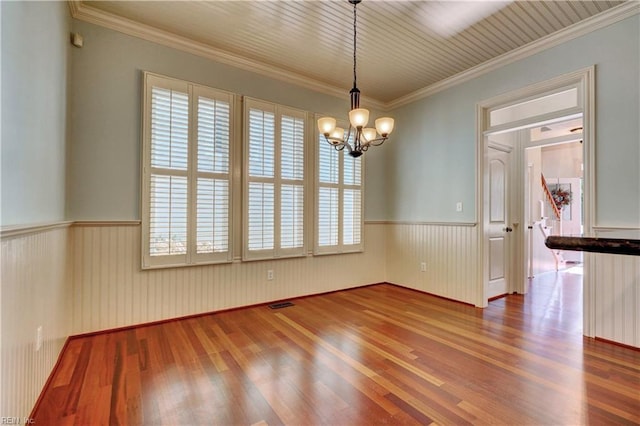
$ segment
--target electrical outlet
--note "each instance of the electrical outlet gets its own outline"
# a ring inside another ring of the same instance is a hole
[[[42,333],[42,325],[41,325],[37,327],[36,333],[35,350],[36,352],[40,350],[42,346],[42,342],[43,338]]]
[[[421,262],[420,266],[421,272],[426,272],[427,265],[426,262]]]
[[[457,202],[456,205],[456,212],[462,212],[463,210],[463,203],[461,202]]]
[[[268,270],[267,273],[267,280],[269,280],[269,281],[274,279],[274,271],[272,270]]]

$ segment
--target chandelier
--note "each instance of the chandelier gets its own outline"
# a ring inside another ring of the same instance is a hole
[[[365,127],[369,119],[369,110],[360,107],[360,91],[357,87],[356,64],[357,30],[357,17],[356,6],[362,0],[348,0],[353,6],[353,87],[350,91],[351,109],[349,113],[349,127],[347,131],[337,126],[337,120],[332,117],[321,117],[317,122],[319,130],[324,136],[327,142],[340,152],[346,147],[352,157],[356,158],[360,156],[372,146],[378,146],[386,141],[394,126],[394,118],[382,117],[375,120],[375,128]]]

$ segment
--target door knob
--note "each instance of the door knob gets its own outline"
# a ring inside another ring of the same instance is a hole
[[[513,230],[512,228],[507,226],[507,227],[504,228],[503,231],[508,232],[512,232]]]

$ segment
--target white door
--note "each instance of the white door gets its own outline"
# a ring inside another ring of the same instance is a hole
[[[511,253],[509,245],[509,236],[512,231],[510,227],[508,205],[509,176],[511,149],[507,147],[497,147],[489,145],[488,167],[488,230],[487,234],[488,242],[488,279],[487,298],[493,298],[508,293],[508,282]]]

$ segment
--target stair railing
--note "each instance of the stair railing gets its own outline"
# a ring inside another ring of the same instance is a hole
[[[560,250],[552,249],[547,244],[547,247],[552,254],[555,262],[555,268],[557,272],[562,264],[563,266],[566,262]],[[544,240],[546,246],[546,242],[550,236],[550,232],[546,226],[541,222],[536,222],[539,228],[543,235]]]
[[[561,213],[556,204],[550,191],[546,181],[543,174],[541,174],[541,181],[542,187],[547,199],[549,202],[553,210],[556,220],[560,221],[561,219]]]

